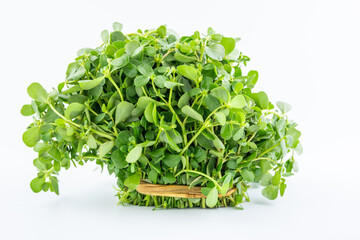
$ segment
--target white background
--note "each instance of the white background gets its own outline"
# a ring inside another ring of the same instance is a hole
[[[203,1],[188,0],[174,1],[17,1],[1,1],[0,14],[0,69],[1,73],[0,96],[1,109],[0,126],[0,239],[122,239],[126,237],[134,239],[231,239],[360,239],[359,221],[360,207],[359,108],[360,4],[356,1]],[[23,144],[21,138],[23,132],[31,121],[31,117],[22,117],[19,112],[22,105],[31,102],[25,90],[31,82],[38,81],[49,90],[64,79],[66,67],[75,57],[78,49],[85,47],[95,47],[101,44],[100,33],[105,28],[110,30],[113,21],[123,22],[125,33],[166,24],[181,35],[191,34],[196,30],[203,32],[210,26],[224,35],[243,38],[237,47],[252,58],[247,70],[254,69],[259,70],[260,76],[256,90],[265,90],[273,102],[280,100],[288,102],[294,107],[289,116],[298,122],[303,134],[301,138],[305,153],[299,158],[300,172],[290,179],[285,196],[274,201],[265,200],[259,193],[259,189],[252,189],[250,193],[252,202],[244,205],[244,211],[228,208],[207,210],[197,209],[152,211],[149,207],[118,206],[114,188],[115,178],[91,165],[62,171],[60,177],[60,197],[50,193],[33,194],[28,184],[37,172],[31,163],[36,154]]]

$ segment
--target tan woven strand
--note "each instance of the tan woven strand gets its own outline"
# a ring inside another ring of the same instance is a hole
[[[177,198],[206,198],[206,196],[202,194],[201,189],[201,187],[196,186],[189,189],[189,186],[183,185],[167,185],[153,184],[142,182],[141,182],[137,188],[136,190],[140,193],[142,194],[154,196],[179,197]],[[232,194],[237,190],[234,186],[233,188],[229,189],[225,196],[228,196]],[[219,194],[219,197],[224,197],[223,195]]]

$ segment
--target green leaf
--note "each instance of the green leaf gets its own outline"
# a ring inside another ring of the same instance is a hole
[[[173,82],[169,81],[165,81],[164,83],[164,87],[169,89],[173,88],[177,86],[183,86],[183,84],[181,83]]]
[[[283,196],[285,192],[285,190],[287,186],[285,183],[286,182],[281,182],[280,187],[280,195]]]
[[[91,80],[86,80],[78,81],[79,85],[80,85],[81,89],[85,90],[89,90],[96,87],[97,86],[104,80],[104,76]]]
[[[197,59],[194,57],[187,56],[179,52],[176,52],[174,55],[175,59],[180,62],[184,63],[188,63],[196,61]]]
[[[260,184],[263,186],[267,186],[271,185],[273,176],[269,173],[266,173],[266,175],[265,173],[261,179]]]
[[[69,73],[67,71],[67,76],[66,80],[70,81],[71,80],[78,80],[82,78],[85,75],[86,71],[85,67],[76,63],[75,63],[74,67],[72,67]]]
[[[220,61],[225,57],[225,50],[224,46],[223,46],[219,44],[213,44],[209,46],[207,46],[205,47],[205,51],[208,56],[213,59]]]
[[[42,189],[42,187],[45,182],[45,177],[42,177],[40,178],[37,177],[35,178],[30,182],[30,186],[33,192],[37,193],[41,191]]]
[[[145,63],[143,63],[137,66],[137,70],[142,74],[146,76],[151,77],[154,72],[152,67],[149,65]]]
[[[231,53],[235,48],[235,44],[236,44],[234,39],[232,38],[222,37],[220,44],[224,47],[225,51],[225,55],[227,55]]]
[[[254,173],[251,171],[244,169],[240,171],[240,173],[244,180],[248,182],[253,182],[255,177]]]
[[[64,95],[70,94],[76,92],[78,92],[82,90],[80,86],[81,85],[76,84],[78,85],[75,85],[62,92]]]
[[[216,112],[215,115],[216,120],[222,125],[225,125],[226,121],[226,117],[224,113],[222,112]]]
[[[120,48],[120,51],[126,51],[122,49],[125,44],[123,41],[125,40],[125,37],[123,33],[119,31],[115,31],[110,34],[110,39],[112,43],[113,43],[116,48]]]
[[[75,102],[73,103],[72,103],[66,108],[65,113],[65,117],[68,119],[72,119],[80,115],[84,112],[85,108],[86,107],[82,104]]]
[[[235,98],[234,96],[230,102],[230,108],[239,109],[241,109],[245,107],[246,106],[246,102],[244,96],[242,95],[236,95]]]
[[[124,168],[129,164],[126,162],[126,158],[125,154],[118,149],[118,150],[113,151],[112,156],[111,154],[111,159],[115,166],[115,167],[120,169]]]
[[[25,104],[27,105],[23,105],[21,110],[21,114],[24,116],[30,116],[34,114],[35,112],[30,104]]]
[[[123,25],[122,24],[118,22],[114,22],[113,25],[113,27],[114,31],[118,31],[121,32],[123,27]]]
[[[121,56],[111,61],[111,65],[116,69],[122,68],[123,67],[129,63],[129,55],[125,53]]]
[[[149,76],[141,75],[139,76],[137,76],[134,80],[134,85],[137,87],[142,87],[144,86],[149,82],[150,78]]]
[[[288,104],[284,102],[279,101],[276,103],[278,107],[282,113],[286,113],[290,111],[291,110],[291,106]]]
[[[251,90],[254,87],[258,80],[258,72],[253,70],[252,70],[248,72],[248,79],[246,83],[246,84]]]
[[[224,196],[227,193],[230,186],[231,179],[231,175],[229,173],[225,178],[220,190],[220,194]]]
[[[101,38],[104,43],[108,43],[109,41],[109,34],[108,30],[103,30],[101,33]]]
[[[262,195],[269,199],[270,200],[275,200],[277,198],[278,194],[278,187],[276,186],[272,186],[272,185],[267,187],[262,190]]]
[[[206,205],[211,208],[215,207],[217,203],[218,199],[218,191],[216,187],[215,187],[211,189],[207,195],[206,200]]]
[[[34,147],[36,143],[40,140],[40,127],[33,127],[24,132],[24,133],[22,137],[23,142],[29,147]]]
[[[137,172],[125,179],[124,184],[126,186],[131,189],[136,189],[140,183],[141,175],[141,173],[139,172]]]
[[[137,69],[136,65],[133,64],[129,62],[128,64],[123,67],[123,69],[122,69],[127,77],[132,78],[136,77],[137,73]]]
[[[48,102],[47,101],[47,97],[48,95],[45,89],[38,83],[34,82],[27,88],[27,91],[30,97],[36,101],[44,103]]]
[[[131,57],[132,57],[138,54],[138,48],[140,48],[140,43],[138,41],[134,40],[129,42],[125,45],[125,52]]]
[[[233,138],[236,142],[237,141],[244,137],[245,133],[243,126],[242,128],[241,128],[235,132],[234,136],[233,134]]]
[[[54,159],[60,162],[62,160],[61,158],[61,154],[58,148],[54,147],[50,148],[47,152],[47,154],[51,156]]]
[[[170,154],[166,154],[162,161],[169,167],[175,167],[179,164],[181,160],[181,156],[180,155]]]
[[[58,179],[56,177],[52,176],[50,178],[50,183],[51,181],[52,188],[57,195],[59,195]]]
[[[231,139],[232,135],[233,126],[231,124],[227,123],[221,127],[221,129],[220,134],[223,139],[227,140]]]
[[[140,145],[135,146],[131,151],[130,151],[126,157],[126,161],[129,163],[133,163],[137,161],[140,157],[142,153],[143,147]]]
[[[216,149],[225,149],[225,147],[223,143],[219,138],[220,137],[217,137],[214,133],[213,136],[214,137],[216,138],[213,140],[213,143]]]
[[[113,141],[109,141],[107,142],[106,142],[100,145],[99,150],[99,157],[102,158],[108,153],[111,151],[114,146],[114,142]]]
[[[272,179],[272,185],[277,186],[279,184],[281,177],[281,173],[278,169],[278,172],[277,170],[273,178]]]
[[[160,26],[157,30],[157,32],[161,38],[165,38],[166,36],[166,27],[167,26],[164,25]]]
[[[165,86],[164,84],[167,79],[166,77],[161,75],[157,75],[154,79],[154,82],[156,86],[160,88],[164,88]]]
[[[146,108],[144,114],[147,121],[151,123],[154,123],[153,112],[155,107],[155,112],[156,110],[156,104],[153,102],[151,102]]]
[[[184,106],[189,104],[189,99],[190,101],[189,94],[188,92],[187,92],[183,94],[180,98],[177,105],[178,105],[179,108],[185,107]]]
[[[196,82],[197,81],[199,77],[198,72],[194,67],[186,65],[181,65],[177,67],[178,74],[179,73],[183,76],[187,78]]]
[[[258,93],[254,93],[253,92],[252,97],[254,100],[257,106],[261,108],[262,109],[267,109],[269,105],[269,102],[267,94],[264,92],[262,91]]]
[[[243,83],[239,82],[235,84],[234,89],[235,92],[238,93],[242,90],[244,86]]]
[[[176,178],[175,178],[173,173],[169,172],[165,173],[165,174],[163,178],[165,184],[172,184],[176,182]]]
[[[89,134],[87,142],[87,145],[90,147],[88,148],[95,149],[97,148],[97,144],[95,139],[93,135],[91,134]]]
[[[156,48],[152,46],[148,46],[144,48],[144,51],[146,55],[153,57],[156,53]]]
[[[123,101],[118,104],[116,108],[115,119],[115,125],[117,125],[119,123],[124,121],[131,116],[131,113],[134,108],[134,106],[132,103],[125,101]]]
[[[170,148],[177,152],[180,152],[181,150],[177,145],[176,143],[171,137],[168,132],[169,131],[165,131],[166,141],[169,144]]]
[[[218,87],[211,90],[211,95],[213,95],[215,97],[221,102],[227,103],[230,97],[230,94],[228,90],[224,87]]]
[[[220,102],[217,97],[216,97],[212,95],[206,95],[205,98],[204,97],[206,107],[212,112],[213,111],[219,107],[220,107]]]
[[[188,105],[187,105],[183,107],[182,106],[181,110],[184,114],[192,118],[201,122],[204,122],[202,115],[197,112]]]

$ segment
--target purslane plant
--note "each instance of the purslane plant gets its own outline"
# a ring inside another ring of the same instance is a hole
[[[34,120],[23,135],[23,142],[39,154],[33,163],[39,171],[29,185],[34,192],[51,191],[59,195],[58,176],[60,170],[93,161],[116,176],[120,203],[125,203],[168,208],[237,206],[241,208],[240,203],[250,200],[247,191],[250,183],[258,183],[264,186],[262,193],[268,199],[276,199],[279,194],[283,196],[286,187],[285,178],[296,172],[295,152],[300,154],[302,150],[299,140],[300,134],[295,123],[289,120],[285,114],[291,109],[285,102],[277,102],[277,111],[265,92],[252,92],[258,78],[258,72],[252,70],[244,74],[243,68],[250,59],[234,47],[239,39],[221,36],[209,28],[205,37],[196,32],[190,36],[178,37],[176,33],[162,26],[154,30],[140,31],[124,35],[121,23],[114,23],[111,34],[106,30],[101,33],[103,44],[96,49],[86,48],[79,50],[75,62],[70,63],[66,72],[66,80],[49,93],[38,83],[32,83],[27,90],[33,101],[21,109],[21,113],[26,116],[34,115]],[[158,184],[172,184],[194,186],[201,186],[205,199],[148,196],[139,193],[135,190],[141,181]],[[221,197],[232,187],[236,187],[236,191],[228,197]]]

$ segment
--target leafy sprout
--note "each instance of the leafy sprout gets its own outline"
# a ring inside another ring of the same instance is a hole
[[[258,72],[253,70],[244,73],[244,67],[250,59],[236,48],[237,39],[221,35],[209,28],[207,34],[203,36],[197,31],[193,35],[179,37],[164,25],[156,29],[124,34],[120,23],[113,23],[114,31],[110,33],[106,30],[101,33],[103,43],[100,47],[80,49],[74,62],[70,63],[66,72],[66,80],[49,93],[38,83],[32,83],[28,88],[28,93],[32,100],[31,104],[24,105],[20,112],[25,116],[34,115],[34,120],[23,135],[23,142],[39,154],[33,163],[39,172],[29,185],[34,192],[49,191],[59,194],[58,175],[61,170],[93,161],[117,177],[118,196],[121,203],[170,208],[235,206],[242,210],[240,203],[249,200],[247,190],[251,181],[264,186],[262,194],[270,200],[283,195],[286,187],[285,178],[292,175],[297,168],[293,154],[302,152],[296,123],[289,121],[285,114],[292,108],[284,102],[277,102],[278,111],[270,101],[266,93],[252,91],[259,78]],[[162,184],[173,184],[193,186],[201,186],[206,199],[189,199],[141,195],[135,190],[141,181]],[[223,197],[231,187],[237,188],[233,194]]]

